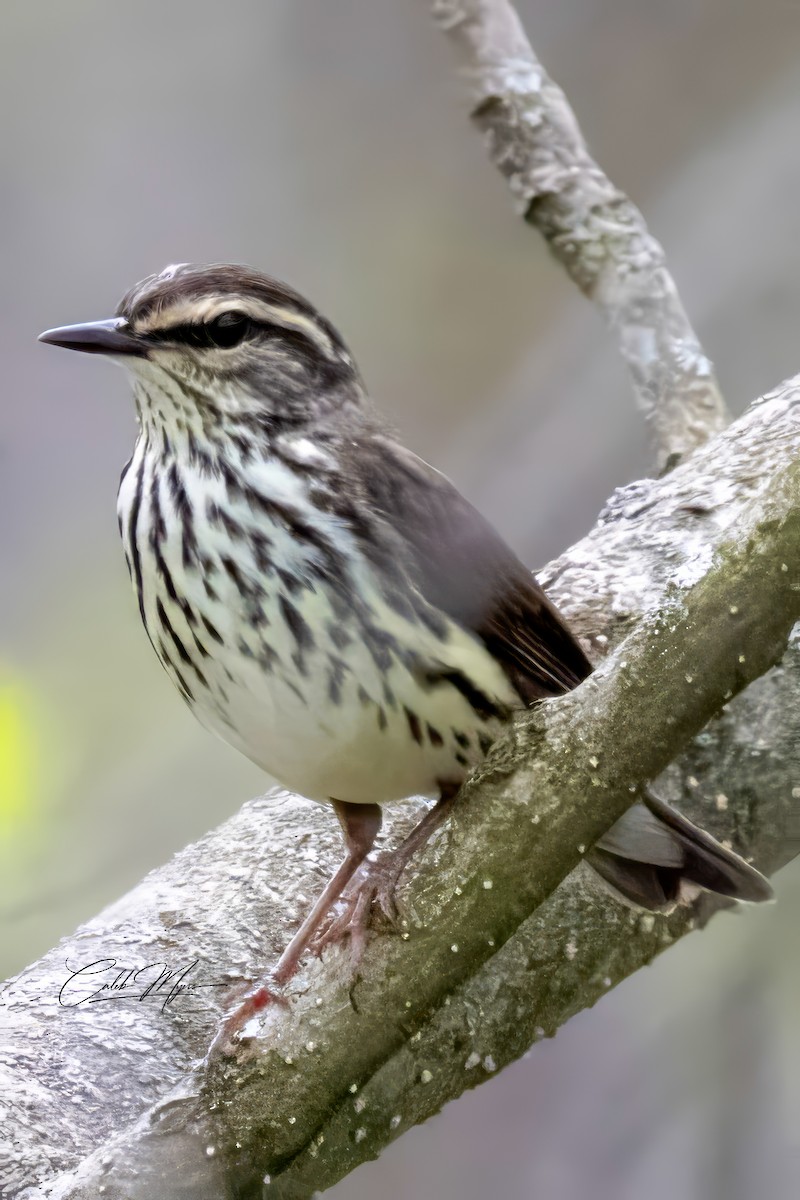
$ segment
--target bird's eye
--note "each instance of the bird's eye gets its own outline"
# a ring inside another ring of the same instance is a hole
[[[239,344],[248,336],[251,330],[251,319],[244,314],[236,311],[225,311],[204,326],[204,330],[209,341],[214,345],[221,348],[230,348]]]

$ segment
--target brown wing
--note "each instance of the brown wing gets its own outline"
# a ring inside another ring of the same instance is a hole
[[[408,552],[407,569],[426,600],[484,641],[525,703],[570,690],[591,672],[592,666],[561,616],[532,576],[487,520],[464,498],[447,478],[389,437],[377,435],[358,444],[358,470],[370,502],[399,533]]]
[[[368,499],[397,532],[406,553],[406,567],[425,599],[482,639],[526,703],[571,689],[591,672],[591,665],[561,616],[526,569],[491,526],[442,475],[391,439],[381,435],[353,446],[359,461],[353,477],[361,479]],[[681,882],[688,881],[713,891],[751,901],[770,899],[770,885],[757,871],[644,788],[644,804],[634,805],[586,857],[610,886],[638,907],[667,912],[681,896]]]

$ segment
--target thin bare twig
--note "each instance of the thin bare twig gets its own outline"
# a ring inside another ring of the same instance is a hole
[[[660,244],[649,232],[641,213],[626,195],[615,187],[591,156],[569,102],[539,61],[509,0],[431,0],[434,18],[456,49],[470,92],[473,120],[485,136],[490,159],[507,180],[522,215],[539,230],[574,282],[596,303],[616,335],[650,433],[658,469],[672,465],[726,425],[729,418],[710,360],[704,353],[684,309]]]

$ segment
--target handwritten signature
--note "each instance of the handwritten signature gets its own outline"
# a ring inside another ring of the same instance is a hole
[[[137,968],[120,966],[115,958],[104,958],[76,967],[65,961],[68,976],[58,992],[58,1004],[63,1007],[76,1007],[83,1004],[111,1001],[130,1000],[141,1002],[153,998],[160,1000],[162,1012],[180,996],[192,995],[205,988],[230,986],[224,982],[203,982],[194,976],[201,960],[195,959],[175,969],[162,962],[150,963]]]

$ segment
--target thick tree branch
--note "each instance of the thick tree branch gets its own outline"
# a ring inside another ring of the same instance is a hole
[[[261,1196],[265,1176],[274,1196],[305,1197],[337,1180],[401,1132],[556,1028],[687,930],[695,916],[642,917],[603,893],[580,861],[586,848],[631,802],[631,789],[663,768],[712,715],[718,714],[671,770],[665,784],[687,812],[770,870],[798,852],[797,790],[786,781],[800,778],[800,640],[793,640],[780,668],[761,675],[780,655],[800,607],[800,383],[792,381],[662,481],[646,481],[618,491],[590,536],[547,569],[549,590],[600,655],[627,637],[622,648],[577,692],[532,714],[495,750],[446,831],[429,849],[405,885],[406,937],[378,937],[369,947],[362,980],[351,991],[341,954],[307,966],[286,1009],[274,1007],[234,1059],[216,1063],[208,1075],[195,1064],[210,1041],[223,996],[217,985],[273,959],[340,851],[330,813],[276,793],[251,804],[218,831],[181,854],[5,988],[0,1039],[1,1196],[78,1197]],[[513,10],[504,0],[434,0],[434,13],[457,46],[473,87],[474,118],[527,217],[616,330],[662,466],[684,457],[727,421],[724,405],[657,245],[638,212],[591,160],[569,105],[535,58]],[[161,1010],[164,991],[141,995],[155,968],[113,1003],[74,1002],[110,976],[79,977],[57,998],[70,969],[111,957],[124,969],[164,962],[202,985]],[[389,833],[414,819],[408,805]]]
[[[586,847],[631,803],[629,788],[661,771],[715,712],[724,712],[697,740],[681,776],[686,809],[772,868],[797,849],[790,785],[800,739],[800,669],[796,644],[782,666],[728,705],[725,701],[777,661],[800,606],[800,381],[791,381],[664,479],[621,490],[591,534],[553,567],[553,595],[596,638],[615,642],[629,629],[625,645],[576,692],[529,715],[493,753],[445,834],[431,846],[405,885],[409,937],[381,936],[368,947],[363,980],[349,993],[341,954],[307,966],[288,1009],[269,1009],[257,1038],[213,1070],[203,1095],[189,1063],[203,1053],[213,1028],[219,993],[211,989],[177,1001],[165,1011],[124,1001],[59,1009],[56,996],[66,969],[111,955],[124,967],[165,960],[175,968],[197,957],[207,983],[267,961],[285,939],[284,912],[304,907],[337,854],[334,823],[325,811],[290,798],[266,797],[177,858],[14,982],[6,992],[0,1062],[8,1146],[3,1195],[51,1178],[35,1195],[89,1197],[103,1184],[106,1197],[257,1194],[267,1173],[276,1195],[308,1196],[523,1048],[529,1036],[551,1031],[686,929],[680,918],[640,918],[597,894],[578,864]],[[691,781],[698,754],[714,763],[723,806],[712,797],[709,815]]]
[[[506,0],[431,0],[434,18],[454,45],[469,88],[473,120],[485,136],[490,159],[507,180],[523,217],[540,232],[575,283],[597,304],[610,327],[616,332],[638,401],[648,424],[659,469],[686,455],[726,423],[728,416],[713,370],[691,326],[666,263],[662,247],[649,232],[641,213],[624,193],[615,187],[591,156],[567,98],[536,57],[513,6]]]

